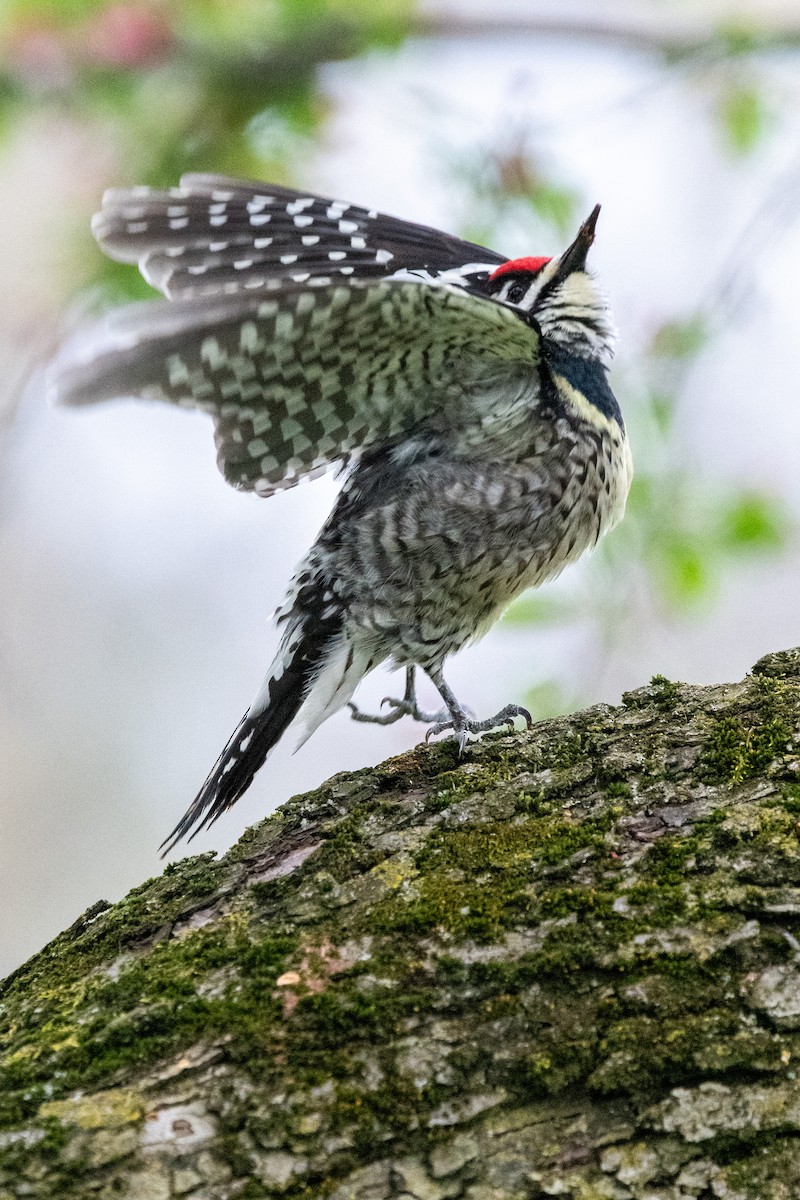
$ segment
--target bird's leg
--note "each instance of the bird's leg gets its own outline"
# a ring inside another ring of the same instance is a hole
[[[460,704],[444,679],[441,670],[434,671],[428,670],[429,676],[439,691],[450,715],[450,720],[440,720],[432,723],[426,734],[426,741],[435,734],[451,730],[458,743],[459,753],[463,752],[469,734],[481,734],[504,724],[513,728],[515,718],[521,716],[525,719],[526,725],[529,729],[533,720],[528,710],[519,705],[509,704],[493,717],[482,721],[473,720],[468,710]]]
[[[431,713],[420,709],[416,697],[414,679],[414,665],[406,667],[406,684],[404,696],[400,700],[389,697],[383,698],[382,705],[391,705],[391,711],[383,714],[368,714],[363,712],[352,702],[348,703],[352,719],[358,721],[386,725],[392,724],[406,714],[416,720],[428,724],[440,722],[448,713],[444,709]]]

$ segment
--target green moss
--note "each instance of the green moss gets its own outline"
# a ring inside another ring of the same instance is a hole
[[[701,765],[702,775],[708,782],[722,782],[737,784],[763,772],[774,759],[785,752],[791,737],[791,731],[782,717],[774,717],[760,724],[746,725],[740,717],[723,717],[715,723],[704,748]]]
[[[534,755],[535,761],[530,764],[522,747],[517,745],[512,753],[507,749],[507,734],[490,735],[480,741],[479,755],[475,754],[476,744],[470,744],[464,754],[475,757],[462,759],[456,758],[450,769],[439,772],[433,781],[434,787],[426,803],[427,810],[433,813],[444,811],[456,803],[473,796],[490,794],[517,777],[524,766],[531,765],[538,769],[540,764],[538,756]]]
[[[665,835],[652,844],[647,854],[645,867],[648,879],[664,887],[675,888],[680,887],[686,878],[689,865],[696,856],[701,840],[694,836]]]
[[[565,1036],[561,1028],[555,1025],[552,1029],[552,1036],[545,1041],[551,1044],[542,1044],[519,1063],[515,1089],[520,1098],[529,1101],[537,1098],[557,1095],[586,1078],[597,1050],[596,1036],[590,1032],[571,1037]]]
[[[516,813],[520,815],[529,815],[534,816],[543,815],[553,809],[553,803],[547,799],[544,789],[533,792],[522,790],[516,793],[514,805]]]
[[[726,1164],[725,1179],[732,1192],[746,1200],[763,1200],[767,1197],[778,1196],[785,1200],[800,1194],[800,1145],[795,1138],[788,1139],[780,1134],[770,1136],[762,1130],[744,1130],[741,1136],[715,1139],[713,1149],[715,1160]]]
[[[632,788],[627,782],[620,780],[613,780],[606,785],[606,794],[609,799],[630,799],[633,794]]]
[[[671,681],[662,675],[656,674],[651,678],[650,685],[652,690],[654,703],[661,712],[671,712],[677,705],[680,699],[681,691],[681,685]]]
[[[678,1019],[644,1016],[630,1017],[610,1024],[599,1046],[599,1062],[587,1080],[590,1089],[604,1095],[620,1093],[634,1095],[651,1093],[658,1088],[680,1086],[691,1082],[708,1072],[707,1059],[737,1033],[738,1017],[732,1010],[722,1008],[695,1014],[685,1014]]]
[[[715,721],[708,736],[699,764],[699,777],[709,782],[737,784],[765,772],[775,759],[779,759],[790,749],[798,718],[798,699],[796,686],[786,680],[765,675],[753,679],[757,702],[754,711],[743,716],[728,714]]]
[[[609,817],[579,822],[566,815],[522,819],[514,823],[485,823],[458,830],[434,830],[414,859],[418,876],[413,894],[393,895],[370,912],[370,929],[419,936],[436,930],[484,941],[499,937],[502,931],[535,911],[532,887],[539,871],[567,861],[580,850],[604,851],[604,838],[609,826]]]
[[[72,1140],[72,1132],[60,1121],[52,1117],[44,1117],[37,1122],[37,1132],[42,1135],[34,1146],[23,1141],[0,1148],[0,1189],[5,1182],[19,1182],[29,1175],[33,1153],[48,1171],[48,1182],[52,1188],[49,1194],[55,1196],[80,1179],[84,1172],[85,1165],[80,1155],[76,1154],[73,1147],[71,1154],[63,1155]]]
[[[521,919],[530,907],[529,900],[517,877],[507,876],[496,881],[496,886],[491,886],[488,880],[467,885],[459,876],[438,874],[423,881],[416,897],[410,900],[391,900],[373,910],[375,925],[382,934],[400,934],[417,938],[437,931],[450,933],[459,938],[471,938],[485,943],[494,939],[516,918]]]
[[[63,1101],[52,1101],[40,1106],[40,1117],[51,1118],[57,1123],[76,1126],[85,1130],[123,1127],[141,1122],[145,1114],[144,1100],[138,1093],[129,1089],[118,1088],[99,1092],[91,1096],[81,1096]]]
[[[550,768],[569,768],[592,759],[595,752],[593,739],[589,733],[584,730],[577,730],[558,741],[554,746],[549,747],[546,753],[543,765]]]
[[[331,1127],[335,1130],[355,1128],[355,1148],[361,1157],[368,1157],[374,1145],[373,1138],[383,1130],[390,1129],[394,1135],[408,1133],[419,1125],[420,1117],[428,1114],[443,1097],[435,1088],[417,1088],[409,1081],[395,1075],[385,1083],[365,1091],[356,1077],[351,1084],[340,1087],[336,1105],[332,1113]],[[434,1141],[422,1135],[421,1141]]]
[[[338,825],[334,833],[315,856],[314,870],[329,873],[334,880],[340,882],[369,869],[386,857],[386,853],[364,845],[363,825],[366,814],[360,810],[348,814]],[[290,888],[296,886],[293,880]]]
[[[539,909],[544,919],[562,919],[571,915],[601,917],[613,920],[613,906],[617,897],[615,891],[599,889],[593,886],[552,886],[542,893],[539,902]]]
[[[782,1048],[779,1037],[756,1027],[742,1026],[739,1013],[725,1003],[730,997],[729,986],[716,963],[698,963],[693,957],[663,954],[609,968],[607,954],[614,940],[603,927],[588,922],[584,928],[569,926],[556,932],[541,951],[514,961],[463,964],[446,958],[439,963],[440,979],[452,992],[469,994],[474,1008],[493,1022],[504,1022],[504,1040],[514,1045],[516,1023],[530,1047],[524,1058],[515,1055],[513,1071],[493,1078],[522,1099],[553,1094],[580,1085],[600,1093],[638,1096],[681,1083],[689,1083],[711,1071],[714,1075],[759,1061],[763,1069],[780,1069]],[[601,991],[580,986],[579,980],[598,975],[605,980]],[[522,1016],[519,999],[532,991],[535,998],[526,1017]]]
[[[677,887],[692,875],[701,881],[713,867],[735,855],[737,862],[735,880],[738,888],[754,885],[758,888],[769,888],[784,884],[794,886],[800,885],[800,828],[790,796],[789,805],[780,794],[765,797],[758,805],[748,800],[735,802],[714,811],[696,823],[690,836],[665,836],[652,847],[645,860],[649,877]],[[757,890],[751,903],[743,893],[739,902],[752,912],[752,903],[763,908],[764,897]],[[714,889],[704,881],[702,887],[707,902]]]
[[[786,785],[782,788],[780,796],[780,802],[787,812],[800,816],[800,784],[795,783]]]
[[[75,985],[47,993],[48,1005],[24,1012],[0,1061],[0,1124],[12,1124],[29,1119],[48,1096],[61,1096],[142,1067],[215,1030],[247,1043],[250,1052],[262,1042],[280,1008],[271,991],[294,940],[269,937],[253,943],[241,918],[232,917],[175,941],[161,943],[120,971],[116,979],[98,973]],[[197,990],[198,979],[226,967],[235,968],[236,980],[221,996],[207,1000]],[[30,1052],[19,1058],[16,1045]]]
[[[437,830],[431,833],[424,848],[416,855],[416,867],[427,873],[441,869],[454,868],[469,872],[493,868],[510,868],[532,863],[556,864],[585,847],[601,847],[610,824],[610,819],[577,821],[566,814],[554,814],[536,818],[531,818],[511,824],[504,822],[479,824],[463,830]]]
[[[628,905],[637,911],[639,923],[650,928],[659,928],[671,924],[687,915],[689,907],[686,888],[683,884],[671,884],[644,879],[640,879],[629,886],[624,893]]]
[[[118,904],[103,909],[95,919],[88,922],[82,918],[0,985],[0,1000],[38,988],[46,992],[52,987],[59,991],[71,981],[80,979],[99,964],[108,962],[131,946],[135,947],[163,930],[168,930],[177,919],[201,907],[204,899],[212,899],[218,887],[224,868],[213,852],[168,865],[160,879],[151,879],[134,889]]]

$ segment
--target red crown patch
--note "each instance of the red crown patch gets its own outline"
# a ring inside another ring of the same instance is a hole
[[[551,257],[524,257],[514,259],[500,265],[488,278],[492,281],[506,274],[521,272],[537,273],[551,261]]]

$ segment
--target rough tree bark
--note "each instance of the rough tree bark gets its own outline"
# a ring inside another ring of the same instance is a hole
[[[339,1200],[528,1200],[555,1195],[580,1200],[790,1200],[800,1195],[800,943],[800,650],[767,656],[740,685],[692,688],[660,679],[608,706],[537,724],[528,735],[490,737],[457,760],[452,744],[423,747],[371,770],[336,777],[253,829],[220,862],[205,854],[172,866],[112,907],[98,904],[5,983],[0,1004],[0,1197],[225,1200],[230,1197],[335,1198]]]

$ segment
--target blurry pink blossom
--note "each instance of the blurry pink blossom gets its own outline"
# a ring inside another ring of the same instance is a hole
[[[166,19],[146,4],[128,3],[123,1],[109,5],[96,14],[84,28],[84,38],[81,57],[92,64],[119,67],[142,67],[164,58],[172,48],[173,36]]]

